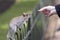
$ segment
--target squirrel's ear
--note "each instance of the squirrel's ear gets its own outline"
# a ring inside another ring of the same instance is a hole
[[[23,16],[24,15],[27,13],[23,12]]]
[[[24,16],[22,17],[25,17],[25,13],[21,14]]]
[[[24,13],[23,16],[24,17],[25,17]]]

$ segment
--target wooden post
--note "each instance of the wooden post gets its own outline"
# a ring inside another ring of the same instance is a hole
[[[43,14],[42,17],[42,19],[44,27],[43,25],[43,31],[44,35],[43,36],[45,35],[44,39],[45,38],[47,40],[49,40],[49,37],[53,37],[55,30],[55,29],[57,26],[57,22],[58,18],[59,18],[57,14],[55,14],[47,18],[48,22],[48,25],[45,26],[46,22],[45,21],[46,16],[45,18]],[[55,6],[56,5],[60,3],[59,0],[40,0],[40,6],[42,7],[50,5],[54,5],[55,2]],[[47,30],[44,30],[45,27]],[[43,37],[42,40],[44,40]],[[47,26],[49,27],[46,27]]]
[[[45,34],[45,39],[48,40],[49,38],[49,40],[53,38],[55,33],[55,30],[57,26],[57,22],[58,18],[57,14],[55,14],[53,15],[48,18],[49,20],[48,26],[47,30]]]
[[[42,40],[44,40],[44,37],[45,39],[49,39],[49,37],[53,37],[55,31],[55,29],[57,27],[57,21],[59,17],[58,16],[57,14],[55,14],[47,18],[46,16],[44,16],[43,14],[40,17],[41,20],[40,21],[42,20],[43,23],[42,28],[43,30],[40,30],[41,32],[40,33],[42,33],[40,36],[42,37]],[[48,5],[56,5],[59,4],[60,2],[59,0],[40,0],[40,3],[39,6],[35,8],[34,12],[33,12],[33,17],[35,18],[36,17],[36,14],[39,14],[37,12],[38,9],[45,6],[48,6]],[[39,29],[37,28],[38,26],[37,26],[39,22],[37,22],[37,24],[35,25],[36,27],[34,28],[33,32],[32,32],[33,36],[36,36],[34,34],[37,34],[35,32],[37,32],[38,33],[36,29],[38,29],[39,30]],[[34,37],[35,39],[34,40],[37,40],[37,37],[36,38]],[[41,38],[40,39],[38,38],[38,40],[41,40]],[[49,21],[47,22],[47,20]],[[40,27],[41,25],[39,25]],[[54,3],[56,3],[54,4]],[[36,31],[34,32],[34,31]],[[42,35],[44,35],[42,36]],[[58,2],[59,2],[59,3]],[[46,30],[47,29],[47,30]],[[34,34],[33,34],[34,33]]]
[[[48,39],[52,40],[53,36],[54,38],[56,28],[58,27],[58,23],[57,23],[59,19],[58,15],[56,14],[53,15],[48,18],[49,20],[47,31],[45,35],[45,39],[48,40]],[[55,0],[54,1],[55,4],[53,5],[55,5],[60,4],[60,1],[59,3],[60,0]]]

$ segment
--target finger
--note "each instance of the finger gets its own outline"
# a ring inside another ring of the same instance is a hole
[[[42,11],[40,11],[46,15],[44,16],[49,16],[50,10],[45,9]]]
[[[41,12],[47,13],[50,13],[50,10],[45,9]]]
[[[39,10],[38,11],[42,12],[44,9],[43,8]]]
[[[44,9],[48,9],[49,11],[49,7],[47,6],[45,7],[44,7],[38,10],[39,11],[43,11]]]
[[[46,9],[45,9],[41,9],[43,10],[37,10],[43,13],[47,13],[45,14],[50,13],[50,10]]]

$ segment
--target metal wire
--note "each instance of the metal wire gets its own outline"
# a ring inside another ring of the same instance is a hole
[[[39,16],[42,14],[37,15],[37,17],[35,19],[34,23],[32,23],[31,28],[27,33],[25,37],[24,35],[24,38],[21,40],[26,40],[31,33],[33,29],[34,28],[36,23],[39,18]]]

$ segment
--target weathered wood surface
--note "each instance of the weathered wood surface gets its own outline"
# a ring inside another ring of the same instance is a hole
[[[48,27],[46,32],[45,39],[46,40],[60,40],[60,30],[58,30],[60,27],[59,28],[60,24],[59,21],[60,23],[60,19],[57,14],[55,14],[51,16],[50,15],[49,20]],[[55,5],[60,4],[60,0],[55,0]]]
[[[45,35],[45,39],[48,40],[52,40],[55,34],[57,29],[55,29],[59,26],[57,24],[59,23],[57,23],[59,18],[57,14],[55,14],[53,15],[48,18],[49,20],[48,27]]]
[[[59,16],[54,15],[54,19],[52,16],[53,19],[48,19],[50,20],[47,31],[46,36],[45,35],[46,40],[60,40],[60,30],[57,29],[60,29],[60,18],[57,17]],[[57,19],[56,20],[56,18],[57,18]]]

